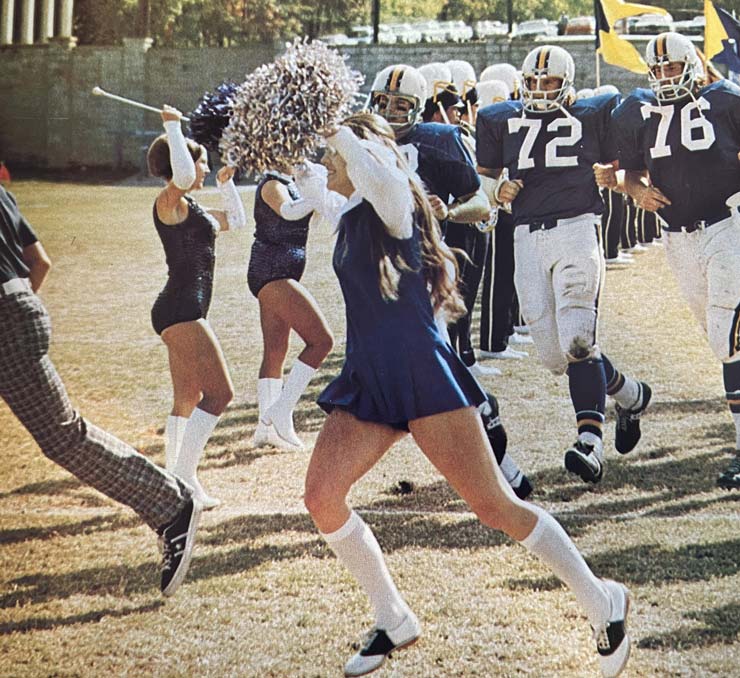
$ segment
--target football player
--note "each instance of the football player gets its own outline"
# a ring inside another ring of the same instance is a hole
[[[650,386],[619,373],[599,349],[597,342],[598,301],[604,274],[604,258],[598,236],[603,203],[591,172],[593,163],[615,159],[606,144],[610,115],[619,97],[609,94],[575,101],[572,95],[575,69],[571,55],[562,47],[545,45],[530,51],[522,65],[522,101],[506,101],[481,109],[478,114],[477,141],[479,171],[499,180],[494,196],[497,205],[511,204],[514,227],[515,279],[522,314],[529,327],[542,363],[556,375],[567,373],[578,430],[577,440],[565,453],[565,468],[590,483],[600,482],[604,470],[602,431],[607,393],[615,399],[617,415],[615,446],[620,453],[632,451],[640,437],[640,417],[651,400]]]
[[[706,84],[702,67],[691,40],[679,34],[668,31],[651,39],[646,49],[650,89],[636,89],[615,111],[613,116],[620,168],[625,170],[624,187],[640,207],[658,213],[666,223],[663,237],[667,258],[687,303],[706,332],[713,352],[722,363],[726,397],[736,428],[736,456],[717,483],[725,489],[740,489],[740,217],[734,197],[740,186],[740,87],[723,79]]]
[[[474,231],[476,222],[488,221],[491,209],[469,151],[463,142],[460,128],[456,125],[420,122],[427,96],[427,84],[423,75],[415,68],[405,65],[390,65],[376,75],[371,92],[371,104],[373,111],[385,119],[393,128],[397,141],[407,155],[411,167],[418,173],[425,185],[443,230],[447,244],[470,254],[477,241]],[[473,374],[478,377],[501,374],[496,368],[485,367],[477,363],[470,337],[471,313],[480,278],[481,271],[461,260],[461,282],[466,304],[471,312],[449,327],[452,345]]]

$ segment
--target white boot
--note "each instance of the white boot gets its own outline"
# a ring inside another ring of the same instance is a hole
[[[278,440],[283,444],[278,443],[278,446],[285,448],[286,444],[292,449],[303,449],[303,444],[296,434],[293,425],[293,411],[303,393],[307,387],[316,369],[300,361],[296,360],[286,380],[281,394],[277,401],[269,408],[262,418],[262,422],[273,425]]]
[[[168,416],[165,428],[165,469],[172,472],[175,466],[182,442],[188,418],[171,415]]]
[[[279,397],[282,390],[282,379],[270,378],[259,378],[257,388],[259,416],[257,426],[250,442],[252,447],[261,447],[270,444],[270,428],[267,424],[263,423],[262,418],[269,407],[276,402]]]
[[[219,420],[219,416],[208,413],[201,409],[196,407],[186,425],[181,447],[173,473],[179,477],[193,488],[195,497],[202,505],[204,509],[214,508],[220,504],[220,500],[209,496],[201,485],[197,478],[196,471],[205,446]]]

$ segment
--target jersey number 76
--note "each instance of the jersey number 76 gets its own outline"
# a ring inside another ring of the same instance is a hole
[[[681,144],[690,151],[706,150],[715,142],[715,132],[711,122],[702,115],[701,110],[710,110],[710,104],[705,98],[702,97],[683,106],[680,111],[680,132]],[[671,149],[667,142],[668,132],[675,113],[675,106],[658,106],[650,104],[643,104],[640,109],[643,119],[647,120],[651,115],[656,114],[660,116],[656,136],[655,145],[650,148],[650,154],[652,159],[671,156]],[[693,110],[697,113],[696,117],[691,117]]]

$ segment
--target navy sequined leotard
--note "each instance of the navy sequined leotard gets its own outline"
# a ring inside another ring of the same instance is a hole
[[[248,286],[255,298],[264,285],[277,279],[293,279],[299,282],[305,269],[306,257],[306,245],[311,214],[301,219],[293,221],[286,220],[270,208],[261,196],[262,187],[269,181],[276,180],[286,186],[291,198],[296,201],[300,196],[294,183],[282,175],[268,173],[258,186],[256,191],[254,213],[256,224],[255,239],[252,246],[248,269]]]
[[[188,206],[188,215],[184,221],[175,225],[165,225],[158,217],[155,203],[153,214],[154,223],[164,248],[168,270],[168,280],[153,306],[151,312],[152,325],[157,334],[174,324],[206,318],[211,300],[215,253],[215,239],[219,226],[218,222],[190,197],[185,195]]]

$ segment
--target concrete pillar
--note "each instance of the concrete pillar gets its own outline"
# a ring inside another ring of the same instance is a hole
[[[12,44],[13,40],[14,11],[15,9],[15,0],[2,0],[2,5],[0,9],[0,45],[7,45]]]
[[[21,38],[20,43],[28,45],[33,44],[34,40],[34,26],[35,0],[23,0],[22,4],[21,27]]]
[[[41,13],[40,36],[38,41],[45,42],[54,36],[54,14],[55,4],[54,0],[41,0],[42,4]]]
[[[61,5],[61,14],[60,37],[65,38],[72,37],[73,15],[73,0],[62,0]]]

